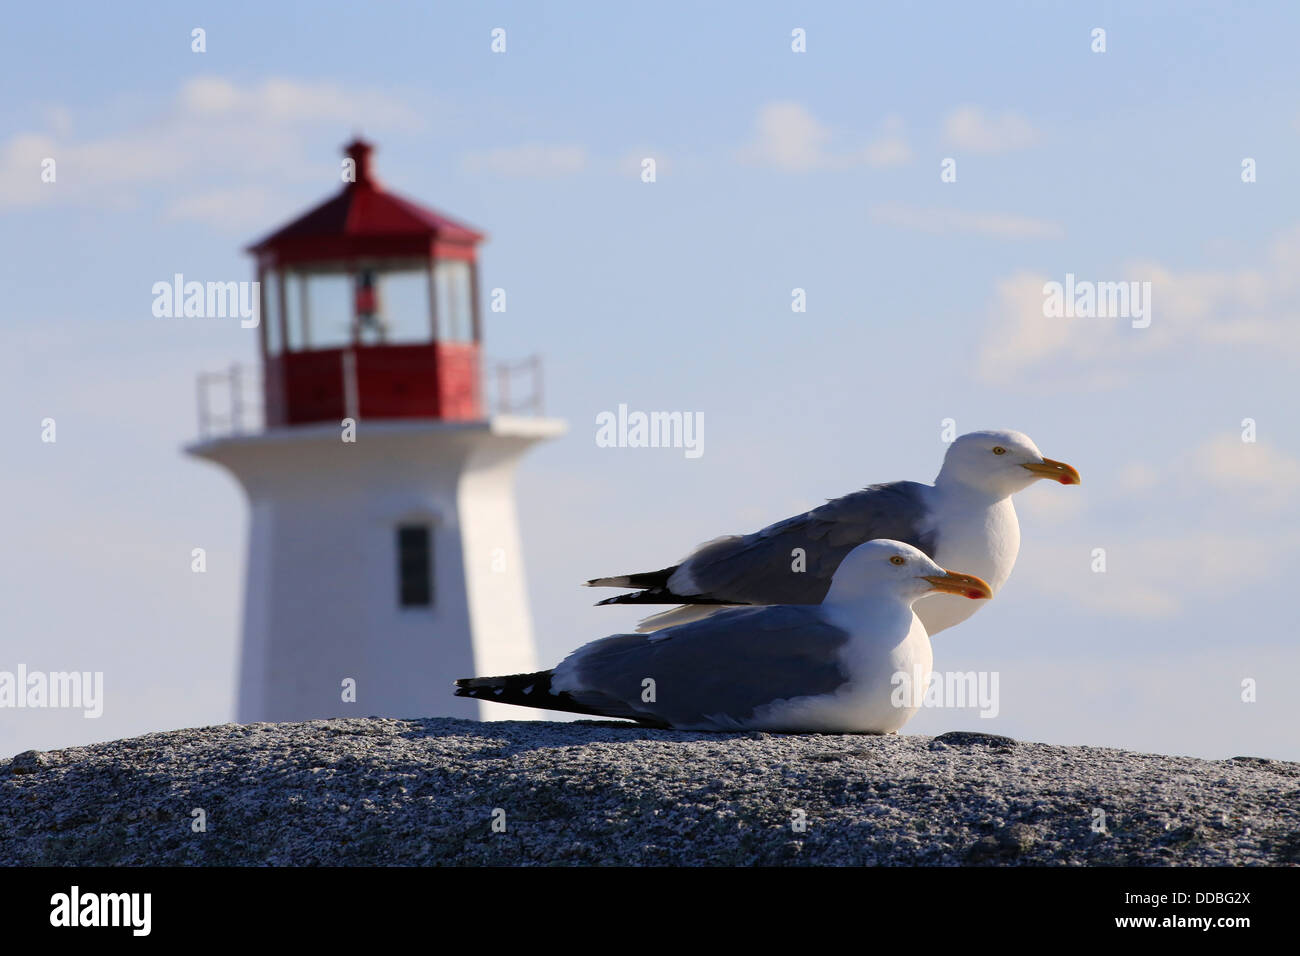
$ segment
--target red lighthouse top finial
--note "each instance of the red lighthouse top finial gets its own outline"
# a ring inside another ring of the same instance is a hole
[[[373,177],[371,157],[374,148],[372,144],[362,139],[358,136],[345,146],[345,154],[353,161],[355,174],[355,184],[372,187],[376,184]]]

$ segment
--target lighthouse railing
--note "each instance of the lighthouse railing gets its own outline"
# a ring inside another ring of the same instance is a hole
[[[235,363],[224,370],[213,372],[200,372],[197,378],[198,425],[200,440],[260,431],[264,425],[264,400],[259,368],[250,365]]]
[[[543,385],[541,359],[538,354],[514,362],[494,361],[487,363],[486,388],[486,404],[493,414],[504,415],[525,415],[540,416],[543,412]]]
[[[265,390],[260,366],[236,363],[220,371],[202,372],[196,377],[199,440],[206,440],[261,432],[266,426]],[[484,362],[481,386],[483,390],[483,408],[491,415],[540,416],[543,412],[543,382],[541,356],[533,355],[521,360]],[[349,362],[340,365],[340,374],[343,378],[340,394],[350,396],[353,417],[359,396],[354,363],[349,377]]]

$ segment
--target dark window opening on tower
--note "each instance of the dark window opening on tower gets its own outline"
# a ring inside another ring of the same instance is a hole
[[[401,607],[430,607],[433,602],[432,571],[431,528],[426,525],[410,525],[397,528],[398,569],[399,573],[399,599]]]

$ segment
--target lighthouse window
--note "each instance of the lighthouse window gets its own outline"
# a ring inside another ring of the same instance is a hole
[[[429,281],[427,271],[422,267],[418,269],[383,272],[380,277],[380,284],[384,341],[391,344],[414,343],[427,343],[430,339]]]
[[[276,270],[268,269],[264,275],[262,289],[263,302],[261,323],[265,331],[267,354],[273,357],[281,353],[281,336],[279,298],[279,274]]]
[[[298,351],[303,349],[305,342],[303,333],[308,305],[306,295],[306,278],[303,274],[286,272],[282,278],[286,285],[286,334],[285,351]]]
[[[432,605],[432,571],[431,528],[426,525],[408,525],[397,528],[398,569],[399,573],[399,599],[401,607],[427,607]]]
[[[439,261],[435,267],[439,337],[445,341],[468,342],[473,341],[472,299],[471,294],[471,271],[469,263],[460,261]]]
[[[299,287],[297,296],[290,296],[289,305],[291,344],[296,338],[304,343],[304,347],[314,349],[339,348],[352,343],[354,317],[352,305],[353,279],[345,273],[314,273],[301,278],[293,284]]]

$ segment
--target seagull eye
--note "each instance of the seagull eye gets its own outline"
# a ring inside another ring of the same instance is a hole
[[[905,560],[903,557],[895,555],[889,559],[892,564],[899,566],[905,565]]]
[[[1006,453],[1006,449],[1001,446],[994,446],[992,452],[996,455],[1002,455]]]

